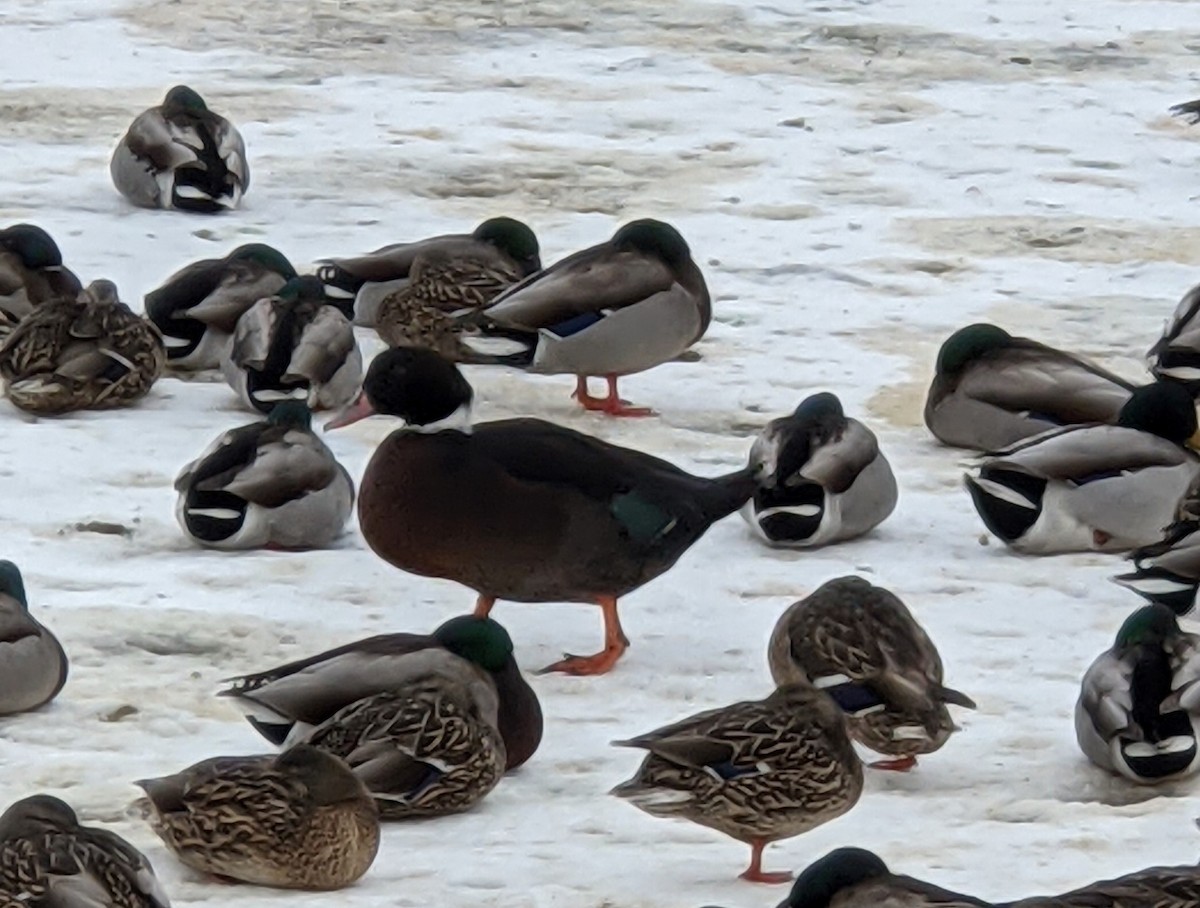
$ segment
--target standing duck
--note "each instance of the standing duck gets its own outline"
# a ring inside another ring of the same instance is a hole
[[[313,728],[327,723],[339,710],[376,695],[406,689],[418,678],[432,674],[440,675],[471,690],[478,701],[494,700],[498,705],[496,723],[505,745],[507,771],[519,767],[533,755],[542,739],[543,717],[537,696],[525,680],[513,656],[513,642],[504,628],[492,619],[464,616],[447,621],[429,635],[402,633],[378,635],[258,673],[229,679],[234,685],[218,695],[235,698],[254,728],[275,745],[288,746],[306,738]]]
[[[268,419],[230,430],[216,439],[199,458],[184,467],[174,484],[179,497],[175,515],[189,539],[208,547],[231,550],[264,547],[289,550],[324,548],[341,534],[352,511],[355,490],[349,474],[311,428],[311,414],[303,401],[283,401],[274,407]]]
[[[740,877],[753,882],[780,883],[791,879],[791,873],[763,872],[761,864],[765,845],[806,832],[849,811],[859,800],[863,783],[862,766],[847,735],[841,710],[825,693],[805,684],[780,688],[764,700],[743,702],[699,714],[616,745],[642,748],[649,752],[634,777],[611,791],[653,816],[686,819],[714,829],[752,846],[751,864]]]
[[[62,689],[68,676],[68,659],[60,643],[51,632],[30,615],[22,574],[13,562],[0,559],[0,716],[33,710],[51,701]]]
[[[1050,429],[1072,424],[1113,423],[1136,387],[1115,375],[1076,356],[1023,337],[1015,337],[993,324],[974,324],[958,330],[945,341],[938,354],[935,376],[928,393],[924,413],[925,423],[934,436],[947,445],[984,451],[1000,449]]]
[[[1200,769],[1200,750],[1197,745],[1200,716],[1200,636],[1182,631],[1172,610],[1163,604],[1151,604],[1138,609],[1122,624],[1113,647],[1098,657],[1084,675],[1075,711],[1076,736],[1082,751],[1095,765],[1144,785],[1190,776]]]
[[[989,530],[1014,549],[1031,555],[1076,551],[1121,551],[1158,541],[1164,527],[1171,523],[1188,489],[1200,475],[1200,458],[1182,445],[1196,432],[1197,420],[1191,396],[1175,383],[1158,382],[1136,390],[1121,410],[1116,425],[1079,425],[1048,431],[983,459],[976,474],[964,478],[976,509]]]
[[[64,266],[60,250],[48,233],[41,228],[30,224],[17,224],[0,230],[0,341],[10,332],[19,321],[41,303],[60,298],[74,299],[83,287],[77,277]]]
[[[591,657],[570,656],[546,669],[578,675],[609,672],[629,645],[618,620],[617,600],[668,570],[712,523],[740,508],[755,490],[759,470],[752,466],[713,480],[694,476],[665,461],[538,419],[513,419],[479,424],[471,431],[443,428],[446,422],[469,414],[473,391],[456,366],[429,349],[396,348],[380,354],[370,365],[361,397],[325,428],[340,427],[375,413],[400,417],[411,427],[391,433],[376,450],[361,481],[358,509],[362,534],[376,554],[404,571],[458,581],[479,593],[476,615],[487,616],[498,598],[524,602],[591,602],[602,606],[605,625],[605,649]]]
[[[151,323],[134,313],[118,299],[116,287],[108,280],[93,281],[75,300],[62,299],[43,304],[21,322],[0,347],[0,373],[6,381],[9,399],[20,409],[39,414],[59,414],[81,409],[106,409],[127,406],[146,395],[163,370],[167,354],[160,334]]]
[[[220,757],[202,761],[174,775],[136,782],[146,792],[152,828],[178,859],[193,869],[244,882],[280,888],[325,891],[347,887],[367,872],[375,857],[381,837],[377,807],[364,785],[341,760],[314,747],[299,745],[277,756]]]
[[[325,304],[320,282],[310,275],[290,279],[275,295],[259,300],[239,318],[232,340],[221,353],[221,369],[228,383],[247,406],[266,414],[283,399],[305,400],[312,411],[340,407],[352,399],[358,390],[362,376],[362,360],[350,321],[335,307]]]
[[[805,399],[792,415],[770,421],[753,446],[750,461],[763,464],[764,480],[742,512],[752,529],[771,546],[814,547],[863,535],[887,518],[896,506],[898,495],[895,477],[872,432],[860,422],[846,417],[837,396],[824,392]]]
[[[617,378],[645,370],[676,358],[703,337],[711,320],[711,302],[705,280],[682,236],[670,224],[645,218],[623,225],[609,241],[573,254],[505,291],[483,312],[468,319],[486,332],[522,342],[525,353],[508,355],[502,361],[534,373],[571,374],[578,378],[574,396],[586,410],[597,410],[613,416],[646,416],[653,411],[627,405],[617,394]],[[608,394],[603,399],[589,396],[587,377],[600,375],[607,380]]]
[[[256,302],[277,293],[297,272],[279,250],[263,244],[248,244],[239,247],[223,258],[201,260],[188,265],[169,277],[163,285],[147,294],[144,303],[147,316],[162,332],[167,349],[168,367],[180,370],[198,370],[218,367],[222,350],[229,341],[239,318]]]
[[[947,709],[947,703],[973,709],[976,705],[969,697],[943,685],[943,666],[936,647],[899,598],[859,577],[847,576],[828,581],[807,597],[790,606],[776,624],[769,643],[769,666],[776,685],[808,683],[827,692],[846,713],[850,735],[867,747],[891,758],[871,764],[874,768],[907,771],[916,765],[917,755],[937,751],[956,728]]]
[[[388,245],[365,255],[327,260],[316,270],[328,300],[344,310],[351,308],[358,324],[375,327],[381,302],[408,285],[411,270],[418,261],[431,255],[441,260],[471,260],[501,275],[515,274],[518,280],[539,271],[541,267],[538,241],[533,231],[521,221],[506,217],[497,217],[482,221],[472,233],[441,235],[414,242]]]
[[[82,826],[73,808],[58,798],[43,794],[26,797],[14,803],[0,817],[0,904],[8,905],[2,896],[7,896],[15,905],[67,908],[169,908],[170,903],[148,860],[125,840],[106,830]]]
[[[136,206],[147,208],[169,208],[202,213],[214,213],[236,208],[249,185],[249,171],[243,139],[232,123],[209,109],[201,96],[191,88],[180,84],[169,91],[162,104],[148,109],[136,117],[114,151],[109,171],[117,190]]]

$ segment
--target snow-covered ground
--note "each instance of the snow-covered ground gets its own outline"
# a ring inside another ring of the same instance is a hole
[[[616,422],[575,409],[569,379],[472,370],[483,418],[534,413],[713,474],[740,464],[757,427],[815,390],[831,389],[878,433],[901,481],[901,505],[869,538],[823,551],[784,553],[763,549],[736,517],[717,526],[668,574],[623,601],[623,621],[634,645],[613,674],[598,678],[534,677],[548,720],[542,751],[469,815],[388,827],[379,860],[360,884],[338,895],[309,895],[216,885],[180,867],[127,807],[138,793],[129,780],[172,771],[210,754],[262,752],[263,743],[227,702],[212,698],[219,680],[377,632],[427,629],[472,605],[469,590],[392,570],[351,533],[332,552],[227,554],[192,549],[173,522],[173,475],[220,431],[250,419],[221,382],[163,380],[137,409],[35,421],[0,403],[0,553],[23,566],[32,604],[72,655],[72,678],[51,708],[0,723],[2,799],[48,790],[146,849],[178,905],[488,906],[558,908],[775,905],[783,891],[735,881],[748,850],[710,830],[651,818],[605,794],[635,769],[640,755],[607,742],[769,689],[764,646],[777,615],[827,578],[855,571],[901,595],[941,647],[949,683],[979,701],[948,745],[908,775],[870,773],[861,803],[843,819],[768,849],[768,868],[800,868],[839,844],[874,848],[896,869],[996,900],[1059,890],[1151,864],[1195,861],[1200,846],[1188,784],[1137,790],[1090,767],[1077,750],[1070,720],[1079,677],[1138,600],[1106,580],[1122,562],[1099,554],[1030,560],[988,542],[960,484],[962,455],[933,445],[919,418],[936,346],[955,327],[982,318],[1085,354],[1130,377],[1200,263],[1196,165],[1200,133],[1168,117],[1168,105],[1193,97],[1200,32],[1190,3],[1143,0],[869,0],[647,3],[643,0],[292,0],[276,3],[235,0],[4,0],[0,27],[0,224],[29,220],[48,228],[81,278],[111,277],[133,305],[177,267],[255,239],[275,244],[297,263],[453,230],[501,213],[526,219],[540,235],[545,261],[605,238],[630,218],[656,215],[679,226],[708,277],[717,315],[696,363],[674,363],[622,383],[627,396],[661,411],[661,419]],[[106,160],[130,118],[184,80],[242,128],[254,172],[243,210],[217,219],[130,209],[110,186]],[[600,614],[587,606],[501,604],[497,610],[528,669],[600,647]],[[391,425],[373,420],[327,438],[355,476]],[[128,526],[125,537],[77,529],[91,520]]]

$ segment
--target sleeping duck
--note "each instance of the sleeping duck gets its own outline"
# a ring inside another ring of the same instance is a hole
[[[763,700],[743,702],[700,713],[638,737],[613,743],[649,751],[634,776],[610,792],[653,816],[688,819],[751,845],[751,862],[740,878],[757,883],[782,883],[791,879],[792,873],[764,872],[761,865],[765,845],[801,834],[845,814],[856,805],[863,788],[862,765],[847,734],[840,708],[823,692],[804,683],[780,688]]]
[[[362,376],[362,360],[351,322],[336,308],[326,304],[319,279],[308,275],[290,279],[275,295],[259,300],[239,318],[231,341],[221,352],[221,371],[244,404],[266,414],[282,400],[305,400],[312,411],[340,407],[352,399],[358,390]]]
[[[327,446],[311,430],[311,413],[302,401],[283,401],[273,408],[268,419],[230,430],[216,439],[199,458],[184,467],[174,484],[179,495],[175,515],[187,536],[202,546],[229,550],[265,547],[291,550],[327,547],[342,532],[353,508],[354,488],[350,477]]]
[[[343,426],[376,413],[400,417],[411,427],[393,432],[378,446],[361,481],[358,509],[362,534],[377,555],[405,571],[457,581],[479,593],[476,615],[487,616],[498,598],[524,602],[590,602],[602,606],[605,625],[605,649],[590,657],[569,656],[547,669],[579,675],[609,672],[629,645],[618,620],[617,600],[668,570],[714,522],[742,507],[757,486],[758,467],[752,466],[713,480],[694,476],[665,461],[539,419],[513,419],[484,423],[463,431],[474,393],[457,367],[431,350],[402,347],[382,352],[370,365],[359,399],[325,427]]]
[[[776,624],[769,643],[769,664],[776,685],[809,683],[827,692],[846,714],[850,734],[863,745],[890,758],[870,765],[875,768],[905,772],[917,764],[917,755],[938,751],[956,728],[946,704],[972,709],[976,704],[964,694],[943,685],[943,665],[935,645],[897,596],[858,577],[848,576],[826,582],[813,593],[789,607]]]
[[[228,343],[239,319],[255,303],[276,293],[297,274],[287,258],[274,248],[263,244],[248,244],[239,247],[223,258],[201,260],[188,265],[169,277],[164,284],[146,295],[144,303],[147,316],[162,332],[167,349],[168,367],[180,370],[199,370],[219,367],[221,352]]]
[[[538,241],[533,231],[521,221],[506,217],[498,217],[482,221],[472,233],[441,235],[413,242],[388,245],[365,255],[327,260],[318,267],[317,275],[323,284],[327,300],[345,311],[351,310],[357,324],[376,326],[379,307],[385,299],[408,286],[411,269],[418,260],[432,253],[438,258],[455,260],[463,258],[480,262],[499,273],[515,275],[518,280],[539,271],[541,267]]]
[[[51,701],[63,689],[68,673],[67,656],[57,638],[30,614],[22,574],[12,561],[0,560],[0,717],[36,709]]]
[[[983,458],[976,474],[964,478],[977,511],[988,529],[1013,549],[1029,554],[1047,554],[1074,551],[1121,551],[1158,541],[1194,481],[1200,476],[1200,458],[1183,445],[1196,431],[1197,419],[1191,396],[1179,384],[1160,382],[1137,389],[1122,409],[1115,425],[1079,425],[1048,431]]]
[[[536,373],[576,375],[575,397],[586,410],[597,410],[613,416],[646,416],[651,410],[630,406],[617,396],[617,378],[648,369],[678,357],[702,337],[711,321],[711,302],[704,278],[682,236],[670,224],[645,218],[625,224],[605,243],[577,252],[503,292],[484,312],[467,316],[465,321],[485,332],[482,339],[463,336],[467,345],[480,344],[480,353],[489,355],[488,335],[517,340],[525,351],[487,359]],[[604,376],[609,387],[606,398],[589,396],[587,377]]]
[[[1071,424],[1113,423],[1136,386],[1082,359],[1024,337],[1015,337],[992,324],[974,324],[957,331],[940,347],[935,376],[928,393],[924,413],[925,423],[934,436],[947,445],[985,451],[997,450],[1044,431]]]
[[[1113,647],[1096,659],[1084,676],[1075,711],[1076,736],[1082,751],[1095,765],[1144,785],[1193,775],[1200,766],[1197,738],[1200,720],[1200,636],[1182,631],[1170,607],[1153,603],[1137,610],[1122,624]]]
[[[61,298],[74,299],[83,288],[76,276],[64,266],[59,248],[47,232],[41,228],[30,224],[17,224],[0,230],[0,342],[14,327],[40,303]]]
[[[136,117],[116,147],[110,163],[110,173],[117,190],[136,206],[147,208],[173,208],[190,212],[213,213],[236,208],[249,185],[249,171],[243,139],[235,127],[226,119],[210,110],[201,96],[191,88],[180,84],[169,91],[162,104],[148,109]]]
[[[770,421],[754,444],[750,457],[752,463],[763,464],[764,480],[741,513],[756,533],[771,546],[815,547],[860,536],[882,522],[895,508],[898,496],[895,477],[872,432],[859,421],[845,417],[839,398],[828,392],[807,397],[792,415]]]

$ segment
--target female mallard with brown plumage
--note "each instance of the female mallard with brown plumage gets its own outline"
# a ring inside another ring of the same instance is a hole
[[[963,694],[943,685],[943,666],[935,645],[897,596],[858,577],[849,576],[827,581],[808,597],[791,605],[778,620],[769,644],[769,665],[776,684],[810,683],[828,693],[846,713],[850,734],[865,746],[892,759],[870,764],[875,768],[906,771],[916,764],[916,756],[938,750],[956,728],[946,704],[975,709],[975,703]]]
[[[767,873],[761,869],[762,854],[766,844],[806,832],[849,811],[858,801],[863,784],[862,766],[849,739],[840,708],[823,692],[805,684],[781,687],[764,700],[743,702],[701,713],[639,737],[614,743],[650,751],[634,777],[611,791],[653,816],[686,819],[719,831],[752,847],[751,865],[740,877],[753,882],[778,883],[791,879],[791,873]]]
[[[292,889],[333,890],[350,885],[368,870],[377,852],[380,835],[378,809],[366,788],[341,759],[308,745],[299,745],[277,756],[221,757],[202,761],[174,775],[138,781],[148,797],[151,826],[180,861],[195,869],[252,884]]]
[[[43,304],[21,322],[0,348],[0,373],[8,384],[8,396],[16,407],[37,414],[56,414],[81,409],[105,409],[127,406],[146,395],[165,367],[166,355],[162,337],[154,326],[119,301],[116,286],[106,279],[92,282],[76,299],[62,299]]]

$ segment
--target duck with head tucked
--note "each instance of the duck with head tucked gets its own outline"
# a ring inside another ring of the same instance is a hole
[[[42,302],[63,298],[73,299],[83,289],[79,279],[64,266],[60,250],[49,234],[41,228],[30,224],[16,224],[0,230],[0,342],[27,315]]]
[[[358,512],[362,534],[377,555],[405,571],[457,581],[478,592],[477,615],[488,616],[497,598],[523,602],[589,602],[602,606],[605,624],[605,649],[590,657],[569,656],[547,669],[575,674],[599,674],[611,670],[628,646],[617,615],[617,600],[668,570],[715,522],[740,508],[757,487],[759,469],[753,465],[716,479],[698,478],[665,461],[539,419],[512,419],[479,424],[466,432],[460,424],[468,417],[474,392],[457,367],[431,350],[397,347],[380,354],[370,365],[360,398],[325,428],[343,426],[375,413],[401,417],[409,427],[394,432],[377,447],[360,484]]]
[[[201,213],[214,213],[236,208],[249,185],[250,174],[243,139],[230,121],[210,110],[200,94],[186,85],[177,85],[170,90],[161,104],[148,109],[136,117],[114,151],[110,164],[111,177],[118,191],[136,206],[147,208],[168,208]]]
[[[984,323],[961,328],[945,341],[938,354],[936,372],[925,402],[924,421],[934,436],[947,445],[985,451],[997,450],[1044,431],[1066,425],[1114,422],[1136,386],[1081,358],[1027,338],[1013,336],[997,326]]]
[[[0,560],[0,716],[33,710],[51,701],[62,689],[66,681],[69,667],[66,654],[56,637],[30,614],[21,570],[12,561]]]
[[[889,591],[858,577],[846,576],[825,582],[811,595],[791,605],[778,620],[769,643],[769,669],[776,684],[809,683],[827,692],[846,714],[850,734],[863,745],[889,758],[870,765],[880,769],[907,771],[916,765],[916,756],[939,750],[956,728],[947,708],[948,703],[973,710],[976,704],[964,694],[943,685],[943,666],[937,649],[902,601]]]
[[[59,798],[41,794],[24,798],[11,805],[0,817],[0,904],[7,906],[5,895],[16,905],[61,908],[169,908],[170,903],[148,860],[125,840],[109,831],[81,825],[74,810]]]
[[[1079,425],[1048,431],[981,459],[977,472],[965,476],[965,483],[979,515],[988,529],[1014,550],[1029,554],[1048,554],[1075,551],[1121,551],[1159,541],[1163,528],[1172,522],[1187,491],[1200,476],[1200,458],[1184,445],[1197,431],[1197,417],[1191,396],[1177,383],[1159,382],[1137,389],[1123,407],[1115,425]]]
[[[146,295],[144,303],[147,316],[162,332],[166,346],[169,369],[196,370],[219,367],[221,350],[227,345],[240,317],[258,301],[276,294],[296,273],[288,259],[273,247],[257,243],[240,246],[223,258],[199,260],[186,266],[172,275],[159,287]]]
[[[420,265],[425,286],[419,297],[447,305],[460,298],[473,309],[488,302],[504,287],[541,270],[538,238],[526,224],[510,217],[494,217],[480,223],[472,233],[440,235],[417,241],[388,245],[365,255],[325,260],[317,269],[327,300],[345,311],[351,311],[357,324],[376,326],[381,304],[409,287],[411,272]],[[393,327],[398,329],[409,302],[394,304]],[[468,267],[456,275],[446,263]]]

